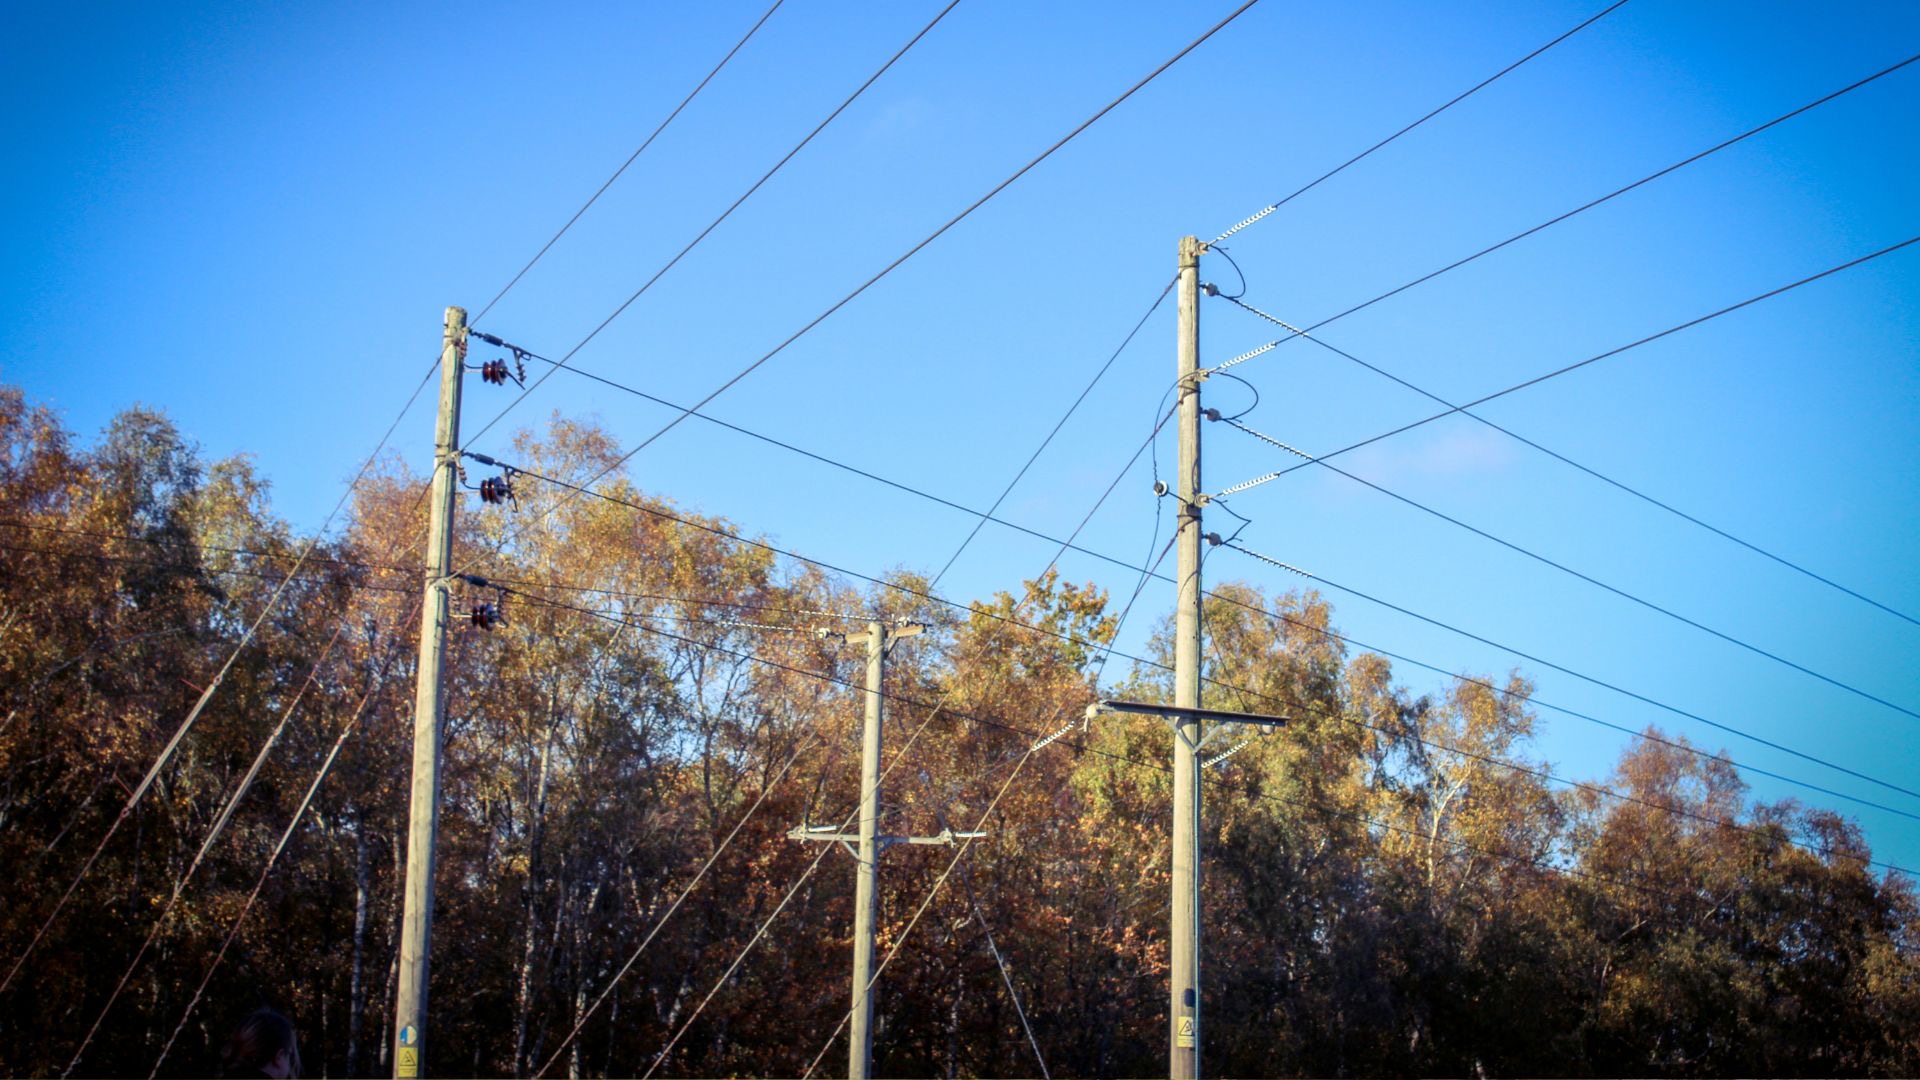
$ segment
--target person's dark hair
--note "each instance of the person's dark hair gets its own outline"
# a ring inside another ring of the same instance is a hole
[[[261,1074],[283,1050],[287,1053],[291,1076],[298,1077],[301,1070],[294,1026],[286,1017],[269,1007],[261,1007],[245,1018],[230,1036],[221,1053],[221,1074],[228,1077]]]

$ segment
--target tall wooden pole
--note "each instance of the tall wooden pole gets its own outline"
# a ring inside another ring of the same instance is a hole
[[[849,1080],[868,1080],[871,1074],[872,1012],[871,984],[874,947],[875,891],[877,880],[880,754],[884,713],[884,664],[888,641],[887,627],[877,621],[869,623],[866,639],[867,664],[861,768],[861,790],[853,958]]]
[[[445,314],[440,392],[417,676],[409,831],[395,1022],[394,1077],[412,1078],[424,1075],[430,944],[433,907],[441,742],[444,706],[442,678],[449,610],[448,577],[451,571],[452,521],[457,488],[459,410],[467,330],[465,309],[449,306]]]
[[[1201,517],[1200,388],[1198,375],[1198,259],[1206,245],[1188,235],[1179,244],[1177,356],[1178,468],[1176,493],[1179,499],[1174,704],[1185,709],[1201,707]],[[1174,721],[1174,732],[1170,995],[1170,1076],[1175,1080],[1193,1080],[1200,1075],[1201,1023],[1200,994],[1200,894],[1199,829],[1201,796],[1197,750],[1202,734],[1200,720],[1188,717]]]

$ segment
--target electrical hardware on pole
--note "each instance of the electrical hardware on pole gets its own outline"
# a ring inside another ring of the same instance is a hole
[[[896,845],[945,845],[984,837],[984,832],[955,832],[949,828],[931,837],[887,836],[878,835],[880,758],[884,712],[884,666],[886,656],[899,639],[923,633],[926,627],[915,623],[893,626],[872,620],[865,632],[844,635],[821,627],[818,635],[866,645],[867,665],[861,768],[861,795],[857,834],[842,833],[837,827],[803,824],[788,832],[792,840],[838,843],[855,856],[857,865],[849,1066],[849,1080],[867,1080],[871,1076],[873,959],[878,856],[885,848]]]

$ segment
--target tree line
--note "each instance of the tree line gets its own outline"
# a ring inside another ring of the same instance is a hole
[[[656,1075],[789,1075],[843,1070],[853,886],[852,862],[834,846],[790,840],[795,825],[844,823],[856,810],[863,653],[814,628],[855,632],[868,616],[927,624],[890,659],[885,832],[986,831],[956,863],[953,848],[896,846],[883,856],[879,945],[874,1064],[879,1075],[1038,1075],[1149,1076],[1165,1070],[1170,775],[1167,728],[1149,720],[1073,724],[1096,694],[1170,700],[1171,631],[1163,623],[1140,664],[1104,654],[1119,614],[1106,593],[1047,575],[973,602],[948,603],[911,570],[862,584],[780,556],[724,519],[689,513],[613,471],[597,499],[521,477],[516,509],[462,505],[454,562],[490,584],[460,583],[455,612],[494,602],[504,621],[450,635],[428,1067],[437,1074]],[[1290,717],[1208,770],[1203,823],[1206,1071],[1223,1074],[1905,1074],[1920,1072],[1920,908],[1906,876],[1876,873],[1858,826],[1823,807],[1753,801],[1733,765],[1678,736],[1648,729],[1596,783],[1567,786],[1534,753],[1530,685],[1521,674],[1462,677],[1443,693],[1412,694],[1382,656],[1347,649],[1319,595],[1223,583],[1206,605],[1207,704]],[[11,386],[0,391],[0,971],[0,1071],[39,1075],[84,1075],[205,1075],[234,1022],[265,1003],[295,1019],[308,1075],[390,1075],[426,500],[422,477],[383,459],[355,490],[343,525],[315,542],[273,515],[266,483],[243,458],[207,461],[161,412],[130,408],[87,445]],[[622,453],[607,431],[561,418],[516,438],[514,464],[554,477],[593,476]],[[142,800],[127,801],[230,655],[234,661]]]

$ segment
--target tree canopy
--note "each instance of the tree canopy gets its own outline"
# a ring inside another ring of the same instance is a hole
[[[859,630],[868,617],[926,622],[890,660],[885,829],[987,831],[953,866],[951,848],[894,847],[881,874],[879,954],[899,947],[876,988],[875,1070],[882,1075],[1037,1075],[1124,1076],[1164,1071],[1170,778],[1167,729],[1147,719],[1074,727],[1103,672],[1132,697],[1169,699],[1171,631],[1162,625],[1143,663],[1107,670],[1117,615],[1104,592],[1048,573],[973,602],[948,602],[911,571],[860,584],[777,554],[727,521],[685,512],[613,471],[595,499],[523,478],[516,511],[462,506],[454,561],[493,586],[461,585],[460,603],[499,602],[504,625],[452,634],[430,1004],[436,1074],[636,1076],[671,1042],[661,1075],[798,1075],[847,1011],[853,873],[837,847],[789,840],[794,825],[845,821],[857,805],[861,652],[813,629]],[[1226,582],[1206,603],[1208,704],[1289,716],[1208,770],[1203,823],[1206,1070],[1219,1074],[1910,1075],[1920,1071],[1920,913],[1910,879],[1874,873],[1860,829],[1829,809],[1753,800],[1733,766],[1672,734],[1634,740],[1602,780],[1569,787],[1535,756],[1527,677],[1478,673],[1430,696],[1397,685],[1387,658],[1346,649],[1321,596]],[[387,460],[357,488],[345,527],[316,541],[282,523],[245,458],[207,461],[161,412],[131,408],[86,446],[16,388],[0,388],[0,867],[0,970],[17,968],[0,994],[0,1072],[98,1075],[207,1074],[233,1024],[263,1003],[294,1018],[310,1075],[389,1075],[425,516],[422,478]],[[517,440],[515,463],[554,477],[589,476],[619,462],[616,440],[592,425],[558,418]],[[142,800],[128,798],[231,655],[233,664]]]

